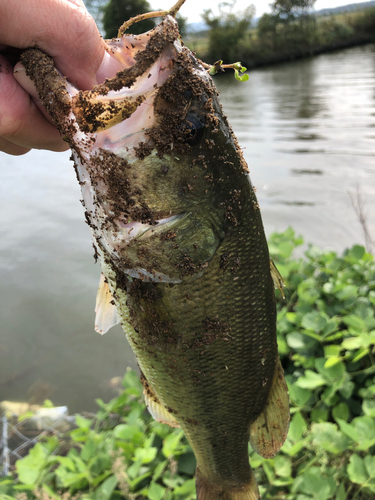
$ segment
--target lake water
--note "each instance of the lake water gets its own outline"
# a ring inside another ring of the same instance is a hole
[[[48,397],[56,404],[67,404],[71,412],[94,409],[97,396],[107,400],[115,394],[112,379],[123,375],[128,365],[135,369],[136,363],[120,327],[116,327],[102,337],[94,331],[94,305],[100,270],[94,263],[90,233],[84,221],[79,189],[68,154],[34,151],[23,157],[12,157],[0,153],[1,181],[0,190],[0,399],[40,401]],[[363,235],[348,194],[359,189],[366,201],[367,220],[370,232],[375,239],[375,46],[369,45],[304,60],[252,71],[248,83],[237,82],[231,74],[216,80],[221,96],[221,101],[244,151],[257,192],[267,234],[285,229],[290,225],[310,243],[339,251],[355,243],[364,243]]]

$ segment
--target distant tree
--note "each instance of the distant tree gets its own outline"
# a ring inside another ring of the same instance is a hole
[[[187,32],[187,18],[186,18],[182,16],[178,13],[176,17],[177,22],[179,27],[179,31],[182,38],[183,38],[186,36]]]
[[[111,0],[102,8],[103,14],[103,18],[102,20],[106,38],[110,38],[117,37],[119,27],[126,21],[135,16],[141,14],[151,11],[151,8],[147,0]],[[153,28],[155,24],[153,19],[148,19],[131,25],[127,31],[127,33],[140,34]]]
[[[305,17],[311,14],[314,5],[317,0],[275,0],[271,5],[272,10],[273,14],[278,16],[282,21],[283,19],[289,21],[294,19],[299,18]]]
[[[103,11],[103,6],[109,1],[107,0],[84,0],[85,5],[87,9],[94,19],[98,27],[102,34],[103,36],[104,34],[102,20],[103,14],[102,9]]]
[[[279,21],[277,16],[270,14],[266,13],[261,16],[258,22],[257,29],[258,40],[259,39],[263,45],[274,48],[276,35],[277,27]]]
[[[209,28],[209,46],[207,56],[214,62],[221,59],[225,62],[235,62],[238,58],[238,49],[239,45],[244,39],[250,28],[252,19],[255,13],[255,6],[249,5],[243,12],[233,12],[236,0],[229,2],[224,2],[219,4],[219,15],[214,15],[211,9],[204,11],[202,17]]]

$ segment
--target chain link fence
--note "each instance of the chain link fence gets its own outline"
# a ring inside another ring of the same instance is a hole
[[[19,419],[19,417],[8,412],[4,412],[0,418],[0,476],[6,476],[15,471],[15,464],[17,460],[25,457],[31,448],[40,440],[46,436],[57,436],[61,438],[70,430],[75,427],[75,416],[68,416],[66,407],[59,407],[57,408],[43,408],[29,418],[25,418]]]

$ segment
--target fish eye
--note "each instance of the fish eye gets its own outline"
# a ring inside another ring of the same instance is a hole
[[[184,96],[185,100],[189,101],[193,98],[193,94],[191,90],[190,91],[189,89],[184,91]]]
[[[181,124],[180,129],[181,130],[184,142],[192,146],[198,143],[202,139],[204,132],[205,124],[203,119],[192,113],[187,113],[184,122]]]

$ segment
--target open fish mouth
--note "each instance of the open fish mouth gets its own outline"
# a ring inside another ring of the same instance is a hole
[[[158,125],[158,121],[155,100],[159,90],[174,73],[176,60],[181,49],[176,21],[170,16],[163,24],[144,34],[124,36],[107,42],[111,56],[117,63],[117,75],[88,91],[82,91],[66,81],[66,97],[70,104],[70,111],[65,120],[69,142],[74,143],[73,151],[78,179],[81,185],[87,221],[102,250],[112,258],[119,262],[130,243],[135,239],[152,237],[171,226],[182,216],[162,207],[150,215],[142,202],[135,201],[132,193],[139,197],[144,188],[133,180],[142,168],[143,185],[148,181],[144,166],[139,164],[138,149],[150,141],[146,133]],[[125,190],[129,194],[128,207],[140,204],[139,213],[135,216],[126,209],[125,204],[119,207],[119,199]],[[133,269],[122,266],[122,270],[132,277],[143,276],[151,280],[153,275],[137,266]],[[166,281],[168,277],[158,272],[154,279]]]
[[[143,67],[142,54],[146,52],[147,44],[151,37],[158,35],[158,27],[150,32],[135,36],[130,35],[107,42],[111,56],[116,60],[118,68],[117,78],[118,84],[113,84],[109,78],[103,85],[95,87],[90,91],[80,91],[71,84],[67,83],[67,91],[71,99],[72,111],[80,132],[84,133],[85,140],[90,139],[90,155],[101,149],[109,151],[115,151],[118,156],[123,152],[127,157],[132,154],[132,150],[147,139],[144,133],[154,127],[157,122],[154,106],[155,97],[158,91],[173,73],[175,60],[181,45],[178,40],[167,44],[145,71]],[[121,74],[122,70],[127,70],[127,76],[122,78]],[[176,23],[171,17],[169,23]],[[75,140],[81,142],[78,135]],[[129,77],[129,69],[133,73]]]

